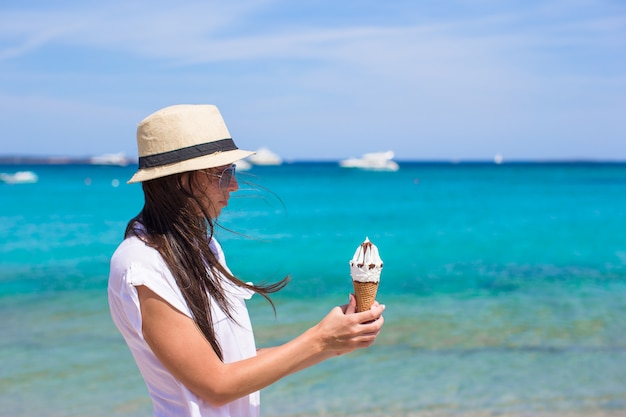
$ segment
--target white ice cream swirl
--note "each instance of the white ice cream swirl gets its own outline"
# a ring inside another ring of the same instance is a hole
[[[350,268],[352,279],[353,281],[366,282],[379,282],[381,273],[383,266],[383,262],[379,255],[378,248],[366,238],[364,242],[358,247],[350,263]]]

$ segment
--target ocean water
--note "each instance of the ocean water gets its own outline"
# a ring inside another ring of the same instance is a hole
[[[277,313],[259,296],[248,303],[259,347],[285,342],[321,319],[333,306],[345,303],[351,290],[348,262],[360,242],[367,236],[378,246],[385,264],[377,299],[387,305],[384,330],[373,347],[339,357],[286,378],[262,391],[262,416],[622,416],[626,414],[626,164],[576,163],[457,164],[401,162],[398,172],[371,172],[339,168],[335,163],[297,163],[274,167],[256,167],[239,175],[240,187],[221,217],[218,233],[232,271],[247,281],[273,281],[290,274],[292,282],[274,297]],[[0,184],[0,416],[112,416],[131,417],[151,415],[151,405],[144,384],[125,344],[110,320],[106,297],[108,259],[123,236],[126,222],[142,208],[141,186],[124,184],[136,167],[56,166],[0,166],[0,172],[33,170],[40,178],[35,184]]]

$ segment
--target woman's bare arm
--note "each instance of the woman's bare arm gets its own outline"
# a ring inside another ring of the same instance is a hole
[[[323,320],[294,339],[280,346],[265,349],[257,356],[229,364],[224,364],[201,333],[192,319],[183,314],[145,286],[138,286],[143,325],[142,329],[145,340],[165,367],[191,391],[213,405],[219,406],[263,388],[292,373],[313,365],[331,357],[347,353],[356,349],[370,346],[375,340],[384,322],[382,315],[385,306],[377,306],[366,312],[351,314],[344,314],[346,306],[333,308]]]

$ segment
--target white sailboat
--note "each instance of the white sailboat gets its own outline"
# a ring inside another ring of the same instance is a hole
[[[283,161],[281,157],[267,148],[263,147],[257,150],[256,153],[245,159],[249,162],[254,165],[281,165]]]
[[[236,170],[239,171],[247,171],[251,169],[253,167],[252,166],[247,160],[243,159],[235,162],[234,165],[236,166]]]
[[[400,168],[397,162],[393,161],[394,153],[393,151],[387,151],[383,152],[364,153],[360,158],[350,158],[339,161],[339,165],[344,168],[355,168],[371,170],[390,171],[396,171]]]
[[[126,154],[119,152],[121,153],[110,153],[97,156],[90,157],[90,163],[94,165],[112,165],[125,166],[130,163],[129,159],[124,155]]]
[[[12,174],[0,173],[0,181],[4,182],[8,184],[32,183],[36,183],[38,180],[38,176],[34,172],[30,171],[19,171]]]

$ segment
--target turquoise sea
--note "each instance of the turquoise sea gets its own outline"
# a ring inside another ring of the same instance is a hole
[[[626,163],[401,163],[398,172],[375,172],[346,169],[329,163],[290,163],[275,167],[255,167],[238,175],[242,186],[220,219],[223,229],[217,231],[232,271],[249,281],[277,280],[289,274],[293,281],[275,297],[276,317],[268,303],[255,296],[249,305],[259,347],[284,342],[320,320],[334,306],[346,302],[351,288],[348,261],[365,236],[377,245],[385,262],[378,299],[387,306],[383,333],[370,349],[339,357],[287,378],[262,391],[262,416],[626,416]],[[109,257],[122,238],[126,223],[142,206],[141,186],[124,183],[137,168],[81,165],[6,166],[0,172],[32,170],[40,180],[31,184],[0,184],[0,411],[2,417],[134,417],[151,415],[151,404],[138,370],[109,316],[106,293]]]

